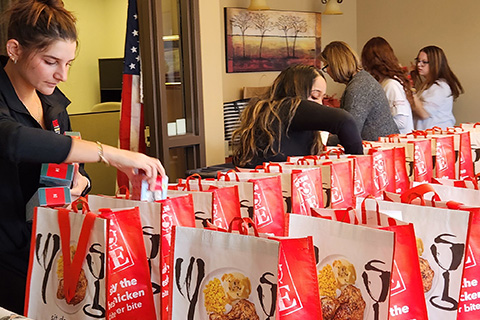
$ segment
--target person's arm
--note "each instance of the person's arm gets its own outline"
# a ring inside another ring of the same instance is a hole
[[[414,106],[412,106],[412,111],[414,115],[418,118],[422,120],[428,119],[430,116],[430,114],[426,111],[424,107],[423,102],[417,95],[418,94],[413,94],[414,104]]]
[[[103,147],[103,155],[109,164],[126,173],[131,178],[134,174],[135,169],[144,171],[150,187],[154,189],[157,175],[165,176],[165,171],[162,165],[158,159],[149,157],[143,154],[119,149],[105,145],[101,148],[97,143],[84,140],[74,139],[68,136],[57,134],[51,131],[23,126],[0,111],[0,150],[0,156],[14,162],[51,163],[60,163],[64,162],[71,163],[82,163],[97,162],[103,159],[99,158]]]
[[[307,130],[316,130],[327,131],[338,136],[340,144],[344,147],[347,154],[363,154],[363,150],[362,139],[356,125],[354,118],[349,113],[342,109],[325,106],[312,101],[302,100],[293,118],[290,126],[290,130],[304,131]]]
[[[110,146],[84,140],[72,139],[70,151],[64,162],[80,162],[87,163],[103,161],[116,168],[122,171],[131,179],[135,174],[135,169],[143,171],[151,188],[154,188],[158,173],[162,176],[166,175],[165,171],[161,163],[158,159],[150,157],[144,154],[120,149]]]

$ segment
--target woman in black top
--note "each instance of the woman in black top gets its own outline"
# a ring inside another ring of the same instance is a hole
[[[336,134],[348,154],[363,154],[362,140],[353,118],[348,112],[337,108],[328,107],[320,104],[326,90],[326,83],[322,72],[313,66],[297,65],[289,67],[280,73],[267,93],[262,97],[252,99],[249,104],[242,113],[240,126],[233,134],[233,163],[240,167],[254,167],[265,162],[273,161],[275,162],[286,161],[288,156],[314,155],[321,153],[323,148],[319,130]]]
[[[6,46],[8,57],[1,57],[0,62],[0,236],[0,307],[23,314],[23,309],[31,232],[31,223],[26,222],[26,204],[39,187],[40,168],[42,163],[77,163],[102,161],[120,169],[132,177],[136,168],[146,172],[146,176],[153,189],[157,174],[164,175],[164,170],[159,160],[141,154],[83,140],[72,139],[62,133],[71,130],[66,108],[70,102],[56,86],[60,82],[66,81],[69,67],[75,56],[77,44],[77,35],[74,16],[65,9],[61,0],[22,0],[14,2],[7,12],[8,24],[8,39]],[[84,172],[76,170],[71,191],[72,196],[78,196],[89,190],[89,180]]]

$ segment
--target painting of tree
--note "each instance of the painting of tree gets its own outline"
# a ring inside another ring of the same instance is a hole
[[[317,13],[268,10],[264,11],[250,11],[239,8],[225,8],[226,61],[227,65],[227,72],[247,72],[280,71],[292,64],[302,63],[312,65],[319,65],[319,56],[321,48],[321,14]]]

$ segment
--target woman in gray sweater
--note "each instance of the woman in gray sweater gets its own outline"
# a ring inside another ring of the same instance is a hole
[[[327,45],[324,49],[321,55],[324,66],[322,70],[326,71],[335,82],[347,84],[345,90],[341,98],[340,107],[346,110],[352,114],[355,120],[363,140],[372,141],[376,141],[380,137],[392,134],[399,133],[398,129],[391,114],[389,104],[384,91],[379,83],[367,72],[362,69],[358,56],[349,45],[344,42],[338,41],[334,41]]]

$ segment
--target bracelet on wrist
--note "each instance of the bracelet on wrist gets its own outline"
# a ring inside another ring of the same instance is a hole
[[[97,140],[98,154],[99,158],[98,162],[102,162],[109,166],[109,163],[107,159],[105,158],[104,154],[103,145],[98,141]]]

